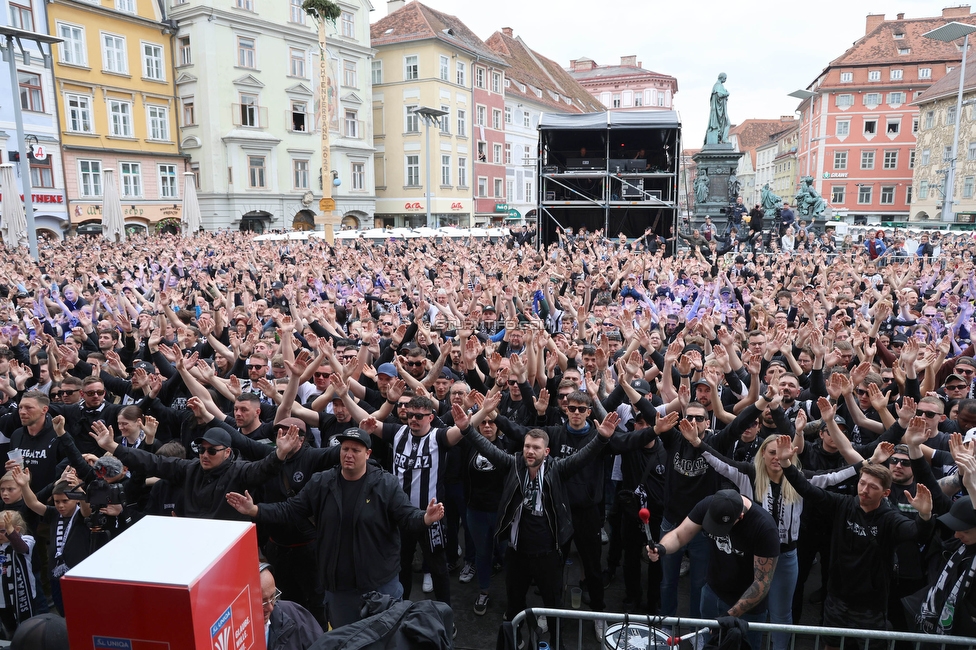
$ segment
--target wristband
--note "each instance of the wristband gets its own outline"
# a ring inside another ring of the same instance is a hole
[[[397,401],[393,401],[388,398],[386,398],[386,402],[391,404],[396,405],[397,403]]]
[[[655,549],[661,558],[667,555],[667,550],[662,543],[658,543],[654,545]]]

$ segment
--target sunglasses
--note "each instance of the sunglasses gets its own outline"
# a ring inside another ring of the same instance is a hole
[[[587,406],[581,406],[570,405],[566,406],[566,411],[573,413],[585,413],[591,408]]]
[[[925,417],[931,419],[935,418],[940,414],[936,412],[917,410],[915,414],[918,417]]]
[[[858,396],[866,396],[870,393],[868,392],[870,391],[862,389],[858,388],[856,392]]]
[[[103,389],[101,390],[95,390],[83,391],[83,394],[87,396],[102,396],[107,392]]]
[[[967,370],[963,370],[955,368],[954,367],[954,372],[958,374],[971,375],[973,375],[976,371],[976,370],[971,369]]]
[[[964,384],[958,384],[954,385],[947,385],[944,387],[948,390],[963,390],[967,388],[968,387]]]
[[[687,421],[700,422],[705,422],[707,417],[708,416],[702,415],[686,415],[685,418]]]
[[[52,399],[56,399],[60,398],[63,394],[63,392],[49,392],[49,397]]]
[[[516,380],[508,380],[508,382],[507,382],[509,386],[514,386],[518,385],[518,381]]]
[[[558,397],[558,401],[566,401],[572,393],[567,393],[563,394],[559,394]]]
[[[908,467],[912,464],[910,459],[902,459],[892,458],[888,460],[890,466],[899,466]]]
[[[411,367],[420,367],[426,364],[422,361],[407,361],[404,365]]]
[[[264,368],[267,366],[263,364],[247,364],[246,367],[248,369],[259,369]]]
[[[407,419],[416,419],[421,420],[431,414],[429,413],[422,413],[414,412],[412,413],[407,413],[406,416]]]
[[[314,378],[327,379],[331,377],[333,373],[318,372],[314,372],[313,375]]]
[[[206,454],[211,456],[215,456],[218,452],[223,451],[227,447],[206,447],[193,443],[195,444],[191,444],[191,449],[196,453],[201,455]]]
[[[80,389],[62,389],[61,394],[64,395],[72,395],[80,391]]]

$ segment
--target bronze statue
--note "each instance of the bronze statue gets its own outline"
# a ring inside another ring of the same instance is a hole
[[[764,212],[765,217],[771,219],[776,217],[777,210],[782,207],[782,198],[772,192],[768,183],[766,183],[761,190],[761,206]]]
[[[802,180],[800,191],[796,194],[795,199],[798,212],[801,217],[806,217],[812,220],[822,215],[828,205],[818,191],[813,186],[813,177],[809,176],[804,176]]]
[[[741,184],[738,180],[734,169],[733,169],[728,179],[728,198],[729,202],[734,202],[739,195],[741,188]]]
[[[727,76],[724,72],[719,74],[718,80],[713,87],[710,99],[710,111],[709,120],[704,145],[729,143],[729,132],[730,124],[727,112],[727,99],[729,94],[724,86]]]
[[[709,195],[709,179],[706,170],[703,168],[699,168],[694,183],[694,188],[695,198],[697,203],[704,203],[708,201]]]

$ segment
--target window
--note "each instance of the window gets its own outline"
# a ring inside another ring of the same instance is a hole
[[[903,33],[893,33],[892,35],[894,39],[895,39],[899,40],[904,39],[905,34]]]
[[[177,181],[177,170],[176,165],[166,164],[157,165],[159,181],[159,194],[161,198],[178,198]]]
[[[506,183],[506,200],[511,203],[515,201],[515,182],[509,179]]]
[[[845,186],[841,185],[842,186],[833,186],[831,194],[831,203],[836,204],[843,204],[845,200],[845,194],[846,190]]]
[[[929,148],[922,149],[921,162],[921,166],[926,166],[930,164],[930,153],[931,153]]]
[[[240,94],[240,125],[247,127],[259,127],[259,120],[258,99],[256,95],[246,94]]]
[[[531,127],[531,120],[530,115],[528,111],[524,111],[526,112],[523,112],[523,126],[529,128]]]
[[[405,69],[404,76],[405,80],[415,80],[419,78],[419,65],[418,56],[414,55],[404,57],[404,63]]]
[[[304,25],[305,23],[305,13],[302,7],[304,0],[290,0],[290,7],[289,22]]]
[[[420,131],[419,124],[419,116],[414,112],[418,107],[418,105],[409,105],[406,107],[405,126],[405,133],[416,133]]]
[[[943,162],[947,162],[952,160],[952,146],[945,146],[943,152]]]
[[[30,162],[31,183],[34,188],[54,188],[52,158],[49,154],[44,161],[34,160],[32,156]]]
[[[87,96],[71,94],[65,94],[65,100],[67,107],[66,122],[69,131],[77,133],[93,133],[92,125],[91,98]]]
[[[502,144],[493,144],[493,164],[502,164],[503,159],[502,154]]]
[[[612,96],[612,108],[619,108],[621,105],[621,95],[618,93],[614,93]]]
[[[34,31],[31,0],[11,0],[10,3],[11,26],[15,28],[30,31]]]
[[[900,131],[900,118],[889,118],[886,124],[886,133],[890,135],[897,135]]]
[[[451,175],[452,161],[450,155],[441,155],[441,186],[451,186]]]
[[[837,121],[836,126],[836,136],[845,136],[849,135],[850,131],[850,120],[844,120],[842,121]]]
[[[968,176],[964,178],[963,187],[963,198],[973,198],[974,190],[974,182],[976,179],[972,176]]]
[[[912,131],[912,133],[915,134],[918,132],[919,128],[919,119],[917,116],[913,118]]]
[[[355,21],[354,14],[350,12],[345,11],[341,13],[340,21],[341,19],[341,30],[342,36],[349,38],[355,38]]]
[[[140,163],[124,162],[120,162],[120,175],[122,198],[142,197],[141,172],[141,167]]]
[[[497,198],[503,198],[503,179],[499,178],[494,178],[494,196]]]
[[[477,196],[483,198],[487,196],[487,178],[483,177],[478,177]]]
[[[870,204],[872,200],[873,187],[869,185],[863,185],[858,188],[858,204]]]
[[[58,26],[58,36],[64,40],[59,46],[60,59],[62,63],[81,66],[85,66],[87,62],[84,30],[81,27],[59,23]]]
[[[262,155],[248,155],[248,175],[250,188],[266,188],[266,170],[265,166],[266,158]]]
[[[115,7],[118,11],[132,14],[136,14],[136,8],[135,4],[136,0],[115,0]]]
[[[847,169],[848,151],[835,151],[834,156],[834,170],[843,170]]]
[[[466,157],[458,157],[458,187],[467,187],[467,178]]]
[[[238,37],[238,66],[251,69],[256,68],[256,57],[255,42],[253,38]]]
[[[291,101],[291,130],[295,132],[307,132],[309,122],[307,110],[307,103],[303,101]]]
[[[928,111],[925,113],[925,117],[924,128],[926,129],[930,129],[934,127],[934,111]]]
[[[861,161],[860,168],[863,170],[870,170],[874,169],[875,153],[874,151],[862,151],[861,156]]]
[[[853,106],[853,94],[841,94],[836,96],[836,106],[839,108],[844,108]]]
[[[492,85],[491,90],[495,93],[501,93],[501,74],[493,71],[492,76]]]
[[[634,96],[634,107],[643,107],[643,93],[637,92]]]
[[[353,60],[343,60],[343,86],[356,87],[358,86],[358,81],[357,62]]]
[[[108,34],[102,34],[102,44],[103,66],[104,71],[122,74],[127,74],[125,37]]]
[[[253,11],[254,7],[253,3],[254,0],[236,0],[236,4],[237,8],[246,9],[244,10]]]
[[[487,122],[487,110],[485,106],[478,106],[476,110],[476,126],[486,126]]]
[[[512,165],[512,148],[510,143],[505,143],[504,148],[504,161],[506,165]]]
[[[873,70],[868,72],[868,81],[880,81],[881,77],[881,70]]]
[[[512,110],[510,106],[506,106],[504,110],[504,120],[506,124],[512,124]]]
[[[485,69],[480,67],[475,67],[475,83],[477,88],[484,89],[485,87]]]
[[[297,48],[289,48],[289,74],[293,77],[306,78],[306,56],[305,51]]]
[[[183,113],[182,111],[183,121],[183,126],[192,126],[196,124],[195,115],[195,105],[193,97],[182,98]]]
[[[882,186],[880,194],[880,204],[885,205],[890,205],[894,203],[895,186]]]
[[[525,200],[530,201],[533,194],[532,191],[532,183],[533,182],[529,181],[525,183]]]
[[[914,149],[909,152],[909,161],[908,168],[910,169],[914,169],[915,167],[915,157],[916,153]]]
[[[178,45],[180,65],[188,65],[192,64],[192,54],[190,40],[189,36],[178,37]]]
[[[881,93],[868,93],[864,95],[864,105],[868,107],[874,107],[879,105],[881,101]]]
[[[352,181],[352,190],[356,190],[360,191],[365,190],[365,163],[352,163],[351,167],[352,171],[351,175]]]
[[[853,72],[841,72],[840,75],[840,83],[851,83],[853,80]]]
[[[890,69],[890,80],[902,80],[903,76],[903,69]],[[899,54],[906,54],[909,52],[906,50],[903,52],[900,48]]]
[[[360,138],[359,129],[358,111],[346,109],[344,115],[345,137]]]
[[[461,109],[457,109],[457,135],[461,137],[466,137],[466,110]]]
[[[165,141],[169,141],[169,132],[168,109],[165,107],[151,105],[147,107],[149,139],[154,140]]]
[[[919,79],[931,79],[931,68],[919,68],[918,75]],[[921,191],[920,194],[921,196]]]
[[[383,83],[382,62],[381,60],[375,60],[371,62],[371,81],[373,85],[379,85]]]
[[[657,103],[658,107],[664,107],[666,104],[666,96],[664,92],[658,92]]]
[[[928,181],[922,180],[919,187],[919,198],[922,200],[926,200],[928,197],[928,189],[929,191]]]
[[[18,72],[18,80],[20,91],[21,106],[23,110],[37,112],[43,112],[43,107],[41,83],[41,79],[39,75],[27,72]]]
[[[420,174],[419,155],[406,155],[406,186],[420,186]]]
[[[913,195],[913,187],[909,184],[906,189],[906,201],[907,205],[912,203]]]
[[[102,177],[101,162],[94,160],[79,160],[79,172],[81,195],[84,197],[98,197],[102,195]]]
[[[458,61],[456,64],[456,76],[457,84],[461,86],[466,86],[466,64],[462,62]]]
[[[492,114],[492,128],[496,130],[500,130],[502,128],[501,123],[501,111],[497,110],[498,109],[493,109]]]
[[[305,190],[309,189],[309,160],[293,160],[293,181],[294,189],[299,190]]]
[[[888,105],[899,105],[905,103],[906,97],[905,92],[893,92],[888,93],[887,100]]]
[[[442,55],[439,58],[439,75],[441,80],[445,81],[449,81],[450,76],[449,63],[450,60],[448,56]]]
[[[117,137],[133,137],[132,128],[132,107],[131,103],[118,100],[109,100],[110,128],[111,135]]]
[[[441,105],[440,110],[444,111],[446,114],[439,118],[440,130],[442,134],[450,135],[450,125],[451,121],[450,112],[450,106],[445,105]]]
[[[968,143],[967,156],[967,160],[976,160],[976,141],[972,141]]]
[[[163,50],[162,46],[150,43],[142,43],[143,65],[143,78],[160,81],[164,80],[164,73]]]
[[[874,135],[877,131],[877,120],[873,119],[864,119],[864,134],[869,134]]]
[[[890,170],[897,169],[898,159],[898,150],[892,151],[885,151],[883,161],[883,169]]]
[[[946,119],[946,125],[954,125],[956,121],[956,108],[954,106],[947,108]]]

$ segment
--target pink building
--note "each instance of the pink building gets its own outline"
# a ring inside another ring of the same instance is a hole
[[[678,91],[676,78],[671,76],[643,69],[635,54],[621,57],[620,65],[599,65],[590,58],[572,59],[568,73],[609,110],[648,110],[652,109],[673,110],[673,96]]]

